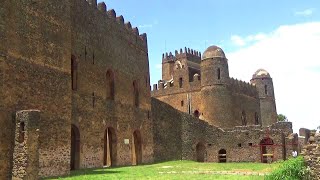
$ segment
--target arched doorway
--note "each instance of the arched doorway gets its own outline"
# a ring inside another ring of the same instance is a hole
[[[225,149],[220,149],[218,153],[218,157],[219,163],[226,163],[227,159],[227,154]]]
[[[111,127],[107,127],[104,134],[104,152],[103,165],[109,167],[113,166],[116,164],[117,150],[117,141],[116,134],[115,130]]]
[[[137,131],[134,131],[133,136],[133,141],[132,139],[133,144],[132,153],[132,165],[137,165],[142,163],[142,146],[141,135],[139,130],[135,130]]]
[[[205,160],[205,156],[206,150],[205,146],[201,143],[198,143],[196,146],[196,154],[197,162],[204,162]]]
[[[273,162],[273,153],[274,149],[273,145],[274,143],[272,139],[268,137],[266,138],[265,138],[260,141],[261,153],[261,162],[264,163],[268,163],[268,159],[270,159],[270,157]]]
[[[72,170],[79,169],[80,165],[80,134],[79,130],[75,125],[71,125],[71,152],[70,169]]]

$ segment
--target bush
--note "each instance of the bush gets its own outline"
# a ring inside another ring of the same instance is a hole
[[[270,175],[266,176],[266,178],[264,179],[271,180],[300,180],[307,179],[305,180],[311,179],[311,173],[310,169],[306,167],[304,160],[302,156],[298,156],[297,158],[292,158],[288,160],[283,162],[278,169],[274,170]]]

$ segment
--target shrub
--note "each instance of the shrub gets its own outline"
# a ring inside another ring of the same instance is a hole
[[[270,180],[300,180],[307,179],[305,180],[311,179],[311,173],[310,169],[306,167],[304,160],[302,156],[298,156],[297,158],[292,158],[288,160],[283,162],[278,169],[274,170],[270,175],[267,175],[265,179]]]

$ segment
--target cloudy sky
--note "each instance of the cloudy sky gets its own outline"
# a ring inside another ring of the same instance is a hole
[[[105,0],[108,9],[114,8],[118,15],[123,15],[126,21],[131,21],[132,25],[138,27],[141,32],[146,32],[148,36],[149,55],[151,74],[151,82],[156,83],[161,77],[161,61],[162,53],[176,50],[184,47],[188,47],[202,52],[210,45],[218,45],[224,50],[229,61],[230,76],[243,80],[249,81],[253,73],[260,68],[266,69],[273,77],[278,112],[286,115],[293,123],[295,132],[301,127],[312,128],[320,126],[320,5],[319,0],[270,0],[266,1],[248,0],[200,0],[196,1],[186,0]]]

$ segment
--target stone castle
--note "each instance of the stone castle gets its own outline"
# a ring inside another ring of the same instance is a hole
[[[292,126],[290,122],[278,122],[272,80],[269,74],[264,70],[258,70],[251,79],[251,84],[229,78],[227,58],[221,48],[214,46],[209,47],[202,55],[196,51],[187,49],[179,52],[163,55],[163,79],[151,90],[147,38],[146,34],[139,34],[138,28],[133,28],[130,22],[125,22],[123,16],[116,16],[115,10],[108,10],[104,3],[97,4],[97,0],[66,0],[62,1],[36,0],[4,0],[0,5],[0,179],[36,179],[43,177],[67,175],[73,169],[97,168],[114,166],[135,165],[171,160],[196,160],[202,162],[266,162],[286,159],[292,150],[297,148],[297,135],[292,133]]]

